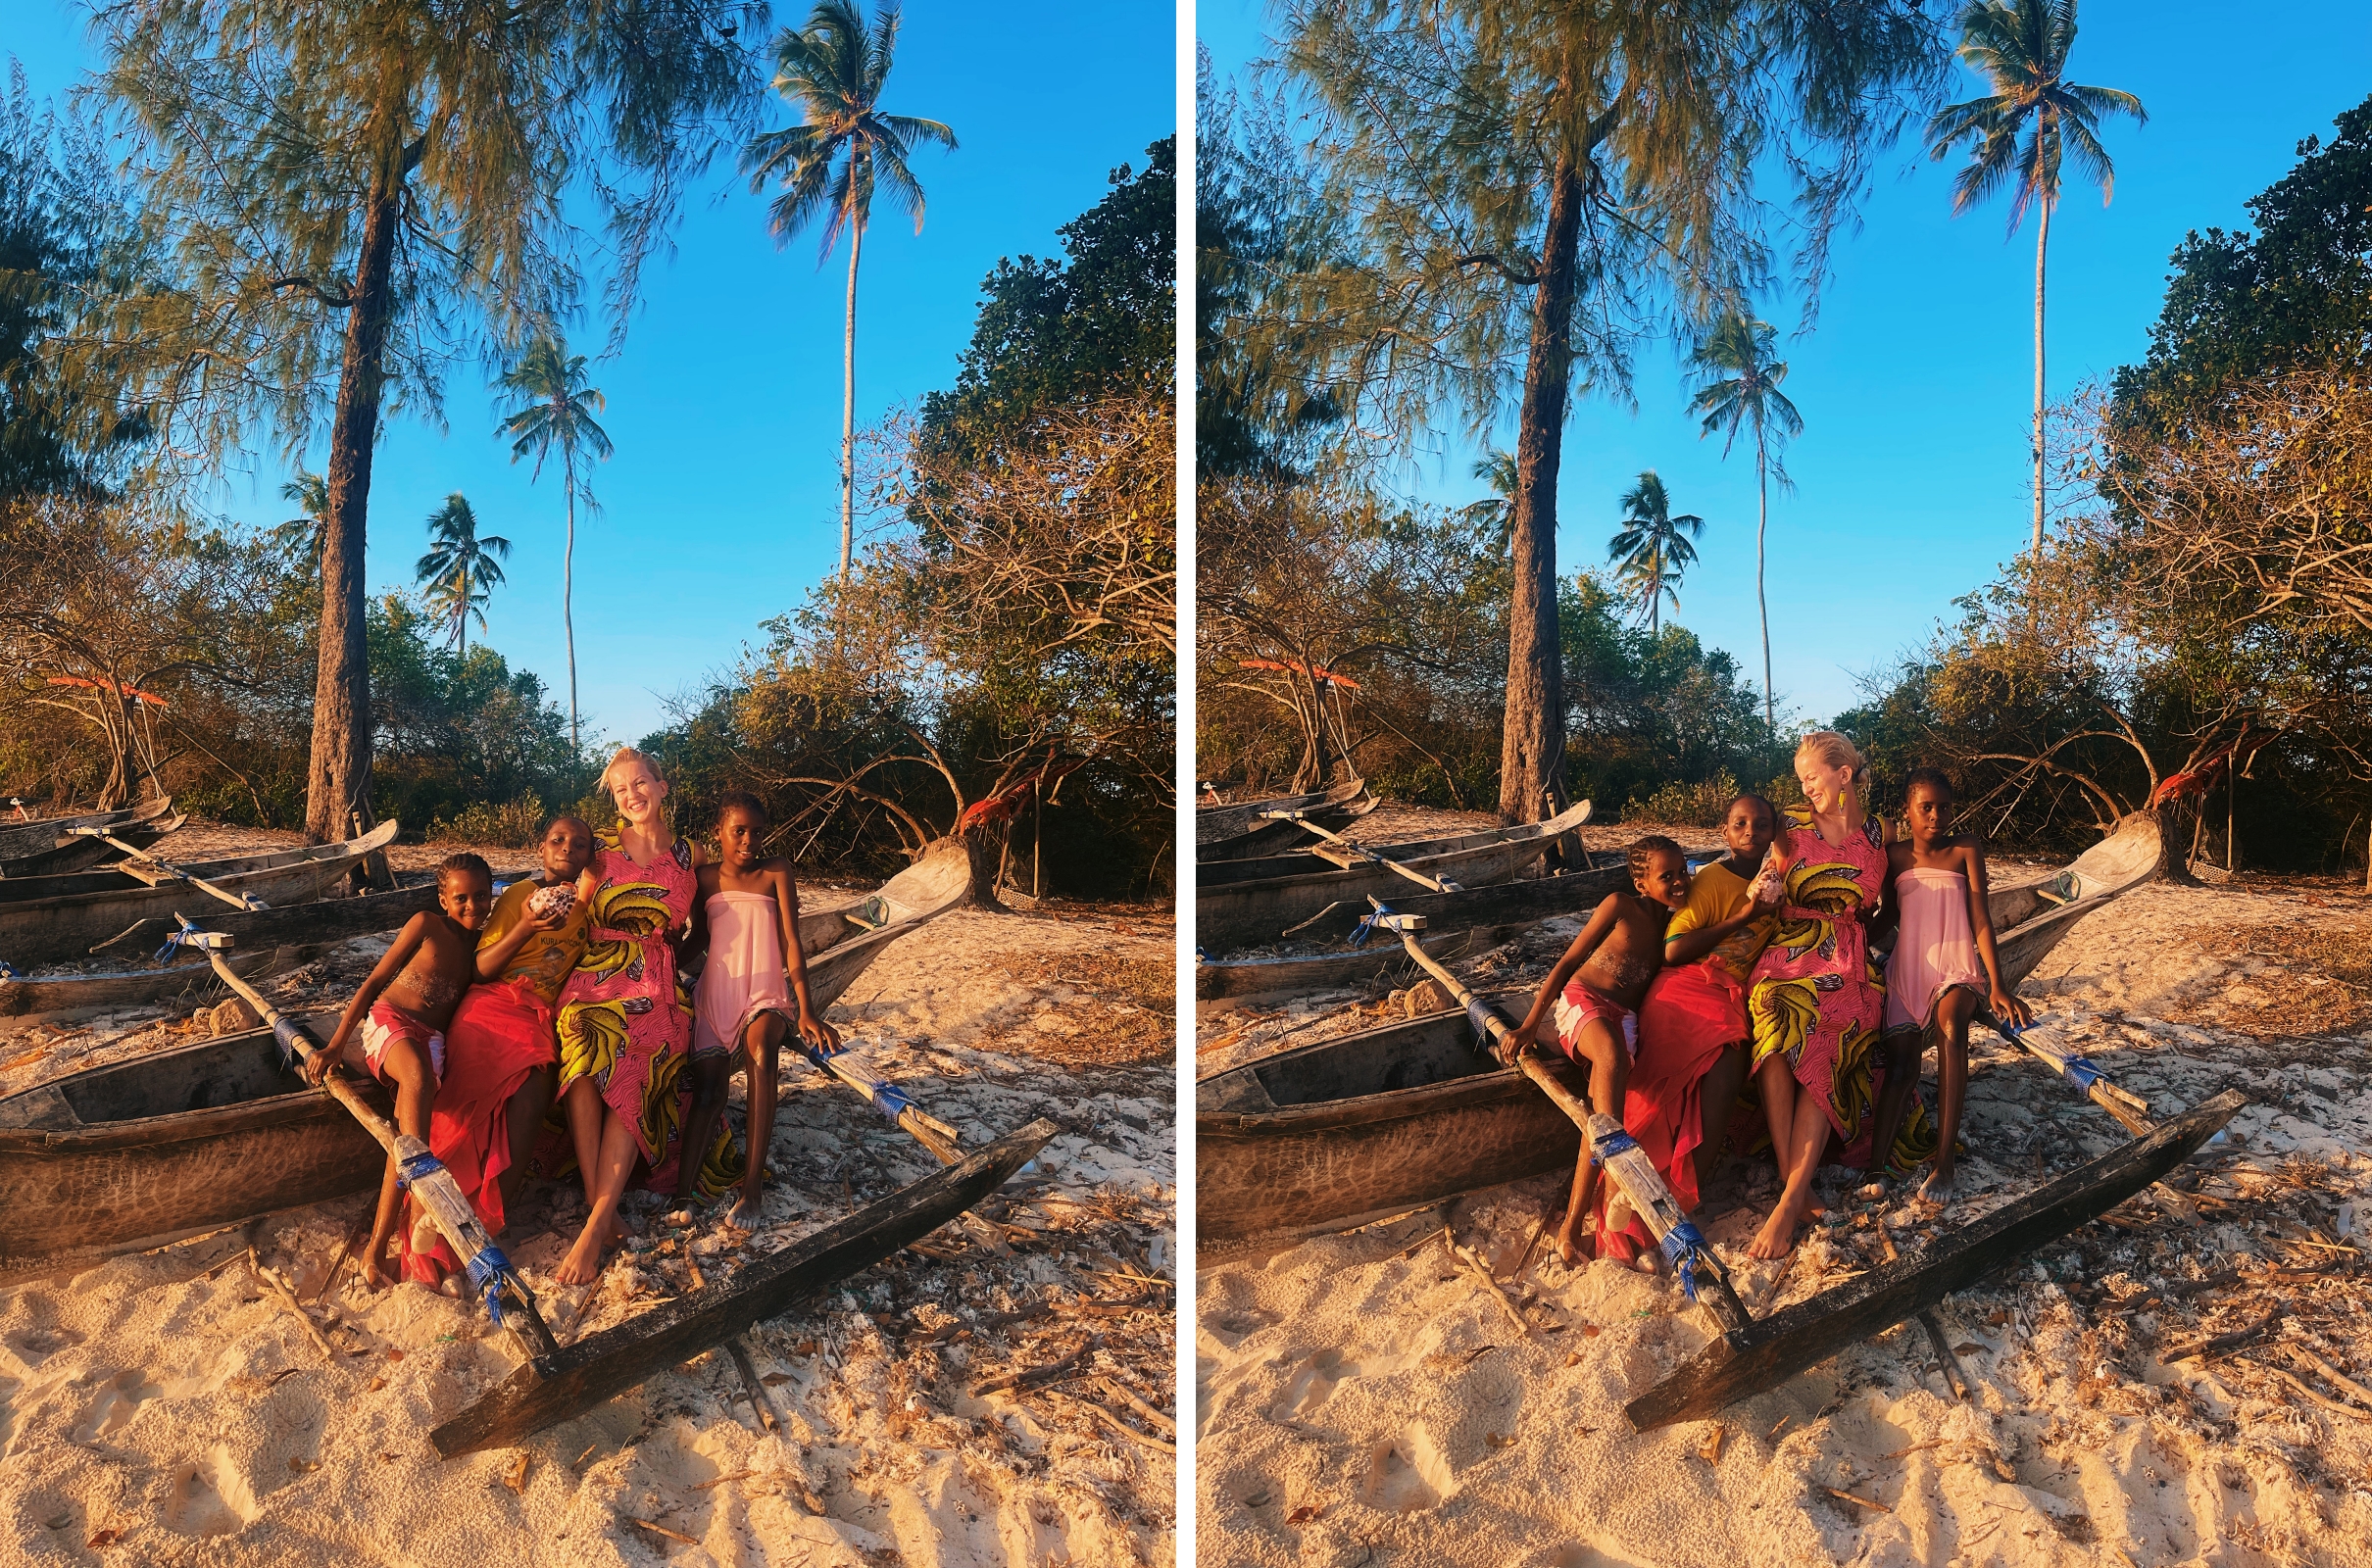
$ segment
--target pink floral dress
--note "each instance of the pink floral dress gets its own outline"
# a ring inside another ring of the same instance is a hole
[[[1869,957],[1865,929],[1879,903],[1888,865],[1881,819],[1872,815],[1840,847],[1830,847],[1820,835],[1807,806],[1797,805],[1784,812],[1796,857],[1785,873],[1786,894],[1775,930],[1755,965],[1747,1000],[1756,1067],[1774,1055],[1784,1056],[1796,1081],[1823,1103],[1835,1134],[1830,1152],[1848,1164],[1868,1169],[1867,1127],[1884,1072],[1879,1047],[1886,998],[1884,975]],[[1936,1133],[1915,1094],[1905,1111],[1889,1163],[1904,1171],[1935,1152]]]
[[[562,1095],[579,1078],[593,1078],[605,1102],[634,1133],[654,1188],[672,1191],[681,1131],[693,1086],[684,1072],[692,1042],[692,1010],[679,992],[671,936],[687,922],[698,886],[690,843],[680,838],[648,865],[637,862],[623,850],[618,828],[600,833],[591,869],[596,881],[585,952],[562,992],[556,1023]],[[739,1179],[730,1130],[719,1120],[718,1143],[702,1161],[700,1188],[714,1197]],[[545,1166],[557,1172],[568,1168],[573,1153],[564,1133],[557,1145],[547,1138]]]

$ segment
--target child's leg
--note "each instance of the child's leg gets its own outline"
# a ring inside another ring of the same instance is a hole
[[[686,1068],[692,1080],[692,1100],[685,1120],[677,1166],[678,1176],[674,1197],[678,1203],[689,1203],[698,1198],[698,1177],[723,1109],[736,1057],[733,1054],[714,1053],[690,1057]]]
[[[762,1012],[744,1032],[742,1046],[748,1063],[746,1116],[748,1158],[739,1200],[725,1218],[727,1224],[738,1230],[754,1229],[759,1220],[766,1159],[776,1110],[780,1049],[789,1029],[785,1019],[777,1012]]]
[[[390,1039],[377,1064],[378,1077],[395,1090],[394,1123],[398,1131],[425,1141],[434,1086],[426,1052],[410,1039]],[[374,1288],[390,1283],[387,1250],[398,1218],[400,1195],[397,1161],[390,1157],[385,1170],[370,1241],[363,1255],[362,1272],[365,1283]]]
[[[1723,1144],[1738,1096],[1745,1085],[1751,1043],[1740,1043],[1724,1048],[1700,1082],[1700,1142],[1690,1156],[1701,1197],[1721,1156]]]
[[[565,1285],[588,1284],[600,1276],[602,1254],[618,1230],[618,1204],[640,1152],[632,1128],[605,1105],[600,1148],[591,1179],[593,1195],[592,1210],[570,1251],[554,1274],[558,1283]]]
[[[1874,1107],[1871,1153],[1866,1173],[1874,1179],[1884,1173],[1891,1164],[1895,1143],[1910,1099],[1919,1080],[1927,1036],[1925,1031],[1899,1030],[1881,1036],[1878,1048],[1884,1078]]]
[[[1574,1050],[1589,1066],[1591,1109],[1620,1117],[1620,1106],[1629,1065],[1628,1054],[1619,1036],[1602,1018],[1592,1017],[1582,1022],[1574,1039]],[[1596,1198],[1597,1166],[1592,1162],[1587,1133],[1583,1137],[1567,1209],[1557,1238],[1561,1257],[1570,1264],[1580,1256],[1576,1239],[1583,1215]]]
[[[511,1163],[497,1181],[506,1211],[514,1204],[552,1102],[558,1067],[549,1064],[532,1069],[510,1101],[506,1112]]]
[[[1815,1096],[1799,1088],[1784,1056],[1774,1053],[1756,1070],[1756,1081],[1767,1106],[1785,1106],[1787,1133],[1776,1149],[1785,1185],[1777,1205],[1748,1250],[1755,1258],[1780,1258],[1793,1249],[1795,1232],[1809,1206],[1811,1180],[1825,1149],[1830,1129],[1825,1107]]]
[[[1953,1195],[1955,1142],[1964,1105],[1967,1071],[1967,1038],[1969,1025],[1980,1004],[1975,992],[1965,987],[1952,987],[1939,1004],[1937,1021],[1944,1038],[1940,1051],[1939,1145],[1933,1173],[1922,1186],[1921,1195],[1937,1202],[1949,1201]]]

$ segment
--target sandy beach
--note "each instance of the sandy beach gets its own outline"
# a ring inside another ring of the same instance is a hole
[[[1634,1435],[1620,1407],[1706,1345],[1713,1326],[1669,1278],[1606,1262],[1567,1268],[1528,1242],[1563,1201],[1564,1176],[1501,1187],[1354,1234],[1204,1262],[1197,1283],[1198,1559],[1216,1568],[1292,1564],[1654,1565],[1936,1564],[2361,1564],[2372,1560],[2372,1284],[2361,1255],[2372,1151],[2372,903],[2340,883],[2248,878],[2228,887],[2147,886],[2080,923],[2022,988],[2040,1013],[2161,1117],[2232,1086],[2251,1099],[2221,1139],[2173,1177],[2198,1224],[2146,1194],[1944,1303],[1939,1314],[1973,1396],[1959,1402],[1919,1326],[1905,1323],[1708,1420]],[[1903,1197],[1864,1201],[1831,1166],[1819,1190],[1820,1220],[1790,1261],[1750,1264],[1743,1250],[1774,1195],[1769,1166],[1728,1161],[1698,1214],[1757,1315],[1804,1298],[2115,1148],[2127,1134],[2039,1062],[1984,1033],[1973,1044],[1962,1200],[1943,1214]],[[1399,1000],[1369,993],[1204,1021],[1198,1074],[1398,1013]],[[1579,926],[1559,919],[1462,966],[1501,985],[1536,980]],[[1447,1250],[1443,1231],[1489,1261],[1525,1327]],[[2188,1360],[2163,1357],[2232,1332],[2245,1337]],[[1649,829],[1591,828],[1594,851]]]
[[[974,1145],[1045,1115],[1064,1128],[1032,1167],[982,1207],[987,1237],[954,1225],[846,1282],[815,1310],[766,1322],[745,1336],[754,1385],[723,1350],[708,1352],[514,1448],[440,1461],[427,1431],[508,1375],[519,1353],[479,1309],[413,1286],[373,1294],[329,1267],[370,1199],[359,1194],[67,1276],[0,1289],[0,1562],[535,1564],[1139,1564],[1174,1559],[1175,1172],[1170,983],[1175,927],[1166,908],[1055,904],[1027,912],[956,911],[893,947],[830,1014],[881,1070]],[[563,1292],[549,1279],[584,1211],[574,1187],[532,1182],[504,1241],[565,1341],[629,1318],[937,1169],[934,1159],[848,1092],[786,1060],[763,1230],[738,1246],[720,1227],[721,1209],[670,1213],[652,1194],[628,1198],[632,1238],[593,1288]],[[0,1094],[200,1036],[186,1014],[175,1020],[111,1015],[55,1026],[11,1019],[0,1037]],[[380,936],[354,941],[271,987],[280,1004],[339,1004],[387,945]],[[1059,1375],[1016,1391],[975,1388],[1072,1357]],[[399,870],[433,864],[451,846],[407,846],[393,857]],[[210,853],[278,838],[224,829],[205,836]],[[292,1284],[309,1324],[258,1276],[259,1267]],[[484,850],[501,872],[525,870],[531,854]],[[852,889],[811,889],[811,903],[846,902]]]

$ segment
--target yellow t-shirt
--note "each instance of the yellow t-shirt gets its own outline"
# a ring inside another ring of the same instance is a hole
[[[1699,870],[1692,879],[1688,900],[1667,925],[1666,941],[1729,920],[1749,902],[1750,882],[1717,861]],[[1710,956],[1743,984],[1750,981],[1755,962],[1778,924],[1775,912],[1750,922],[1721,941]]]
[[[564,924],[555,931],[534,933],[526,939],[500,976],[501,981],[522,980],[548,1004],[557,1004],[562,990],[586,948],[591,912],[590,904],[579,898]],[[478,949],[482,952],[494,946],[524,919],[524,905],[543,885],[524,879],[505,890],[482,931]]]

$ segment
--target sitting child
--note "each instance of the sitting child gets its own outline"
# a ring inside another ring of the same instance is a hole
[[[836,1050],[840,1038],[812,1005],[798,925],[798,893],[790,860],[759,856],[771,825],[762,802],[744,791],[723,794],[716,826],[722,859],[698,867],[692,930],[684,946],[686,959],[705,948],[709,957],[697,983],[691,1065],[696,1087],[686,1124],[685,1149],[706,1149],[721,1112],[735,1062],[747,1067],[747,1163],[739,1199],[725,1218],[727,1226],[745,1232],[758,1226],[766,1157],[775,1113],[779,1051],[788,1026],[819,1050]],[[686,1160],[677,1184],[679,1201],[694,1195],[693,1162]]]
[[[454,1176],[491,1237],[501,1235],[554,1093],[557,1058],[555,1012],[559,994],[586,947],[591,908],[575,896],[574,883],[593,858],[593,830],[579,818],[564,814],[550,822],[539,845],[541,872],[505,890],[478,937],[473,985],[465,993],[446,1030],[447,1057],[429,1119],[431,1151]],[[434,1227],[415,1224],[401,1248],[405,1277],[433,1286],[460,1268],[460,1261]]]
[[[1629,1068],[1637,1051],[1637,1010],[1659,966],[1667,922],[1688,897],[1689,879],[1685,857],[1678,845],[1663,836],[1649,836],[1630,847],[1627,863],[1636,893],[1609,893],[1553,969],[1508,1045],[1510,1058],[1534,1044],[1553,1007],[1557,1043],[1570,1058],[1589,1067],[1589,1102],[1593,1110],[1622,1120]],[[1596,1171],[1585,1136],[1567,1211],[1557,1237],[1560,1254],[1569,1264],[1580,1255],[1574,1234],[1595,1194]]]
[[[319,1085],[333,1065],[343,1061],[350,1037],[359,1037],[366,1067],[395,1091],[395,1126],[426,1143],[437,1082],[444,1074],[446,1052],[445,1030],[472,974],[476,933],[486,922],[492,903],[492,873],[486,862],[473,853],[451,856],[436,868],[439,911],[415,914],[349,1003],[326,1049],[307,1060],[304,1071],[309,1082]],[[388,1284],[386,1249],[397,1219],[398,1164],[390,1157],[361,1273],[373,1288]]]
[[[1906,808],[1908,838],[1890,845],[1881,925],[1900,927],[1887,966],[1887,997],[1884,1031],[1887,1069],[1875,1111],[1875,1150],[1889,1149],[1916,1081],[1929,1031],[1941,1036],[1939,1142],[1935,1168],[1921,1188],[1921,1197],[1944,1203],[1952,1196],[1955,1141],[1966,1093],[1968,1026],[1980,1007],[1989,1006],[1996,1018],[2019,1027],[2032,1020],[2030,1010],[2003,986],[1988,906],[1988,880],[1982,842],[1977,836],[1952,834],[1954,792],[1945,773],[1922,767],[1909,774]]]

